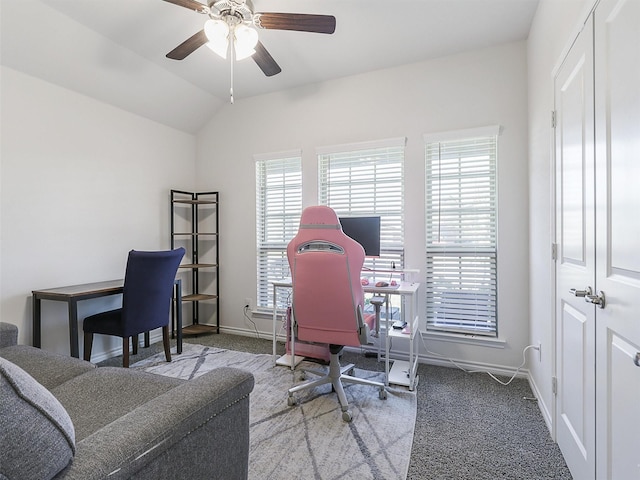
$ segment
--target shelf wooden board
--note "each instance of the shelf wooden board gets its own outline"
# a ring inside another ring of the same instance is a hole
[[[217,327],[209,325],[194,324],[189,326],[183,327],[182,331],[183,335],[196,335],[206,333],[217,332]]]
[[[218,235],[218,233],[210,232],[176,232],[171,235],[176,236],[214,236]]]
[[[188,294],[190,295],[186,295],[182,296],[182,300],[185,301],[197,301],[210,300],[217,299],[217,295],[203,294]]]
[[[200,263],[198,264],[182,264],[178,267],[181,268],[209,268],[216,267],[219,265],[215,264],[204,263]]]
[[[199,204],[203,205],[208,204],[212,204],[214,205],[218,203],[217,201],[207,200],[202,200],[182,199],[174,199],[173,201],[174,203],[191,204]]]

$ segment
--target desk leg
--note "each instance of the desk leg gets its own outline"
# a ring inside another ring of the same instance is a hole
[[[37,295],[33,295],[32,300],[32,342],[34,347],[41,348],[41,299]]]
[[[411,295],[410,302],[411,307],[410,310],[411,317],[410,318],[411,323],[410,346],[410,382],[409,388],[412,392],[417,386],[419,379],[417,375],[418,358],[420,346],[418,342],[414,345],[417,337],[419,341],[419,319],[417,319],[418,305],[418,297],[417,292]]]
[[[389,382],[390,360],[389,362],[390,354],[390,334],[389,336],[390,328],[390,295],[386,294],[386,307],[385,326],[386,326],[385,337],[385,386],[389,386]]]
[[[182,303],[181,282],[179,279],[176,284],[176,309],[177,331],[177,339],[176,350],[177,354],[182,354]]]
[[[277,292],[277,287],[273,284],[273,301],[272,324],[272,353],[273,365],[276,366],[276,360],[277,362],[276,353],[276,342],[277,344],[276,335],[277,313],[277,306],[276,302]]]
[[[68,305],[69,321],[70,343],[70,351],[72,357],[79,358],[78,335],[78,322],[77,307],[77,303],[74,299],[70,299]]]
[[[289,321],[290,325],[290,335],[291,357],[291,362],[290,367],[292,371],[295,370],[296,366],[295,343],[295,320],[293,312],[293,308],[291,308],[291,313]]]

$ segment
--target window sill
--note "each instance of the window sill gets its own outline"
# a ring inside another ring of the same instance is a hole
[[[454,343],[481,346],[492,348],[505,348],[507,342],[503,339],[483,336],[479,335],[461,334],[438,332],[420,331],[423,340],[430,340]]]

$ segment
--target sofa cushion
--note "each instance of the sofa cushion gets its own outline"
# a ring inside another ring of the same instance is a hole
[[[160,395],[184,383],[185,380],[158,375],[137,370],[117,367],[100,367],[82,375],[78,376],[59,386],[52,389],[51,393],[58,399],[73,420],[76,432],[76,441],[80,442],[88,436]]]
[[[9,478],[50,479],[69,464],[75,453],[75,437],[74,428],[69,416],[58,400],[46,389],[18,366],[0,357],[0,431],[3,437],[3,444],[0,450],[0,475]]]
[[[62,384],[71,379],[82,374],[95,369],[95,365],[89,362],[76,358],[46,351],[39,348],[23,345],[18,345],[0,349],[0,357],[3,357],[24,370],[47,389],[51,390],[55,387]]]

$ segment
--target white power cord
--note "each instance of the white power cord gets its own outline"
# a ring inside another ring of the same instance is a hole
[[[510,384],[515,378],[526,363],[526,351],[532,348],[538,350],[540,345],[529,345],[524,348],[522,353],[523,357],[523,361],[517,368],[512,377],[506,382],[504,382],[488,371],[482,370],[469,370],[463,367],[450,358],[445,355],[440,354],[436,352],[430,351],[427,347],[424,338],[420,332],[420,337],[425,348],[427,353],[445,359],[451,363],[456,367],[466,373],[485,373],[491,377],[494,380],[502,385],[506,386]]]
[[[243,311],[245,318],[251,322],[254,328],[256,334],[256,338],[259,339],[260,337],[259,333],[257,329],[257,326],[255,322],[247,313],[247,312],[249,309],[250,308],[249,305],[245,305],[243,309]]]

